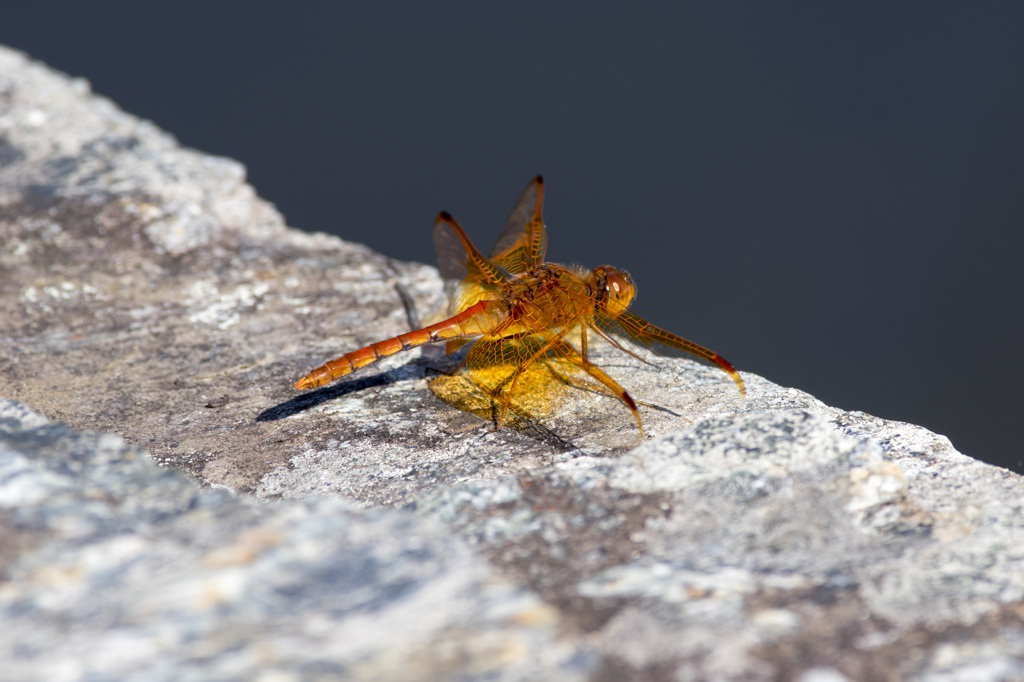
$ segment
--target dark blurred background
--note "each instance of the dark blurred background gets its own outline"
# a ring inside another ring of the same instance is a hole
[[[615,3],[170,3],[34,1],[6,4],[0,16],[0,40],[70,74],[88,78],[97,92],[176,135],[184,144],[245,162],[252,184],[298,228],[331,232],[397,258],[433,262],[430,228],[439,209],[451,211],[486,252],[523,186],[538,172],[546,176],[550,260],[627,267],[639,282],[638,311],[652,321],[718,351],[739,368],[809,392],[833,405],[920,424],[947,436],[965,454],[1022,471],[1024,456],[1014,425],[1024,410],[1021,297],[1024,279],[1024,3],[795,3],[725,2],[664,6]]]

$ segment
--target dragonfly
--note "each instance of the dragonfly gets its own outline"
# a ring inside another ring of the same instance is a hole
[[[745,395],[744,382],[733,366],[717,353],[647,322],[628,308],[636,296],[636,286],[628,271],[605,265],[591,269],[546,262],[547,233],[543,218],[544,180],[538,175],[522,193],[488,257],[483,256],[449,212],[441,212],[435,222],[434,242],[449,301],[448,317],[434,324],[349,352],[311,371],[293,386],[297,389],[314,389],[394,354],[444,340],[448,355],[469,346],[460,368],[467,367],[471,377],[503,367],[502,378],[487,387],[496,413],[495,428],[500,428],[517,389],[537,385],[523,379],[531,369],[546,365],[571,368],[592,378],[630,410],[642,435],[643,423],[637,404],[624,388],[590,360],[590,334],[648,364],[652,364],[633,350],[643,348],[665,357],[695,357],[722,368]]]

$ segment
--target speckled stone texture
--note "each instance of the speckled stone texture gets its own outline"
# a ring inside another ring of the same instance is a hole
[[[494,432],[485,420],[440,401],[427,385],[447,364],[438,348],[398,354],[335,385],[300,395],[289,387],[309,369],[342,352],[406,331],[441,303],[442,287],[434,268],[390,260],[359,245],[288,229],[274,209],[255,195],[238,163],[180,148],[170,136],[91,94],[86,85],[0,47],[0,659],[16,679],[719,680],[1024,680],[1024,480],[958,453],[946,439],[919,427],[829,407],[808,395],[745,372],[746,398],[721,371],[683,360],[646,365],[611,348],[595,348],[596,361],[644,404],[644,439],[621,403],[593,392],[570,389],[556,412]]]
[[[0,400],[0,511],[4,580],[0,585],[1,652],[5,680],[119,679],[157,680],[226,679],[315,679],[402,680],[445,679],[453,671],[478,679],[581,679],[588,660],[554,639],[558,613],[529,591],[495,578],[484,562],[438,523],[406,512],[360,510],[335,497],[265,504],[220,489],[201,489],[183,473],[158,467],[146,454],[111,434],[81,433],[47,421],[16,403]]]

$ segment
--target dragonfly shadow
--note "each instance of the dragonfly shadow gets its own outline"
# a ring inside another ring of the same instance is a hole
[[[310,392],[305,392],[289,400],[266,409],[257,416],[255,421],[260,422],[276,421],[303,412],[326,402],[375,387],[396,383],[401,377],[390,371],[378,375],[324,387]]]
[[[309,392],[304,392],[291,399],[265,409],[255,418],[257,422],[277,421],[306,411],[324,403],[376,387],[385,386],[409,379],[409,371],[412,367],[420,377],[428,376],[430,389],[440,400],[464,412],[475,414],[483,420],[482,428],[489,423],[494,431],[499,412],[498,404],[485,392],[457,372],[461,364],[443,356],[435,359],[441,367],[432,366],[420,360],[377,375],[323,387]],[[575,443],[559,435],[539,422],[537,416],[512,404],[506,414],[503,429],[517,432],[535,441],[544,443],[557,452],[568,452],[580,449]],[[478,405],[469,406],[439,390],[436,381],[445,382],[461,382],[466,389],[476,394]]]

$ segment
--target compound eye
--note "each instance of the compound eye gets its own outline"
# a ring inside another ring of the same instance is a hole
[[[615,271],[607,274],[606,281],[608,286],[613,297],[620,295],[625,292],[627,285],[627,280]]]
[[[607,293],[606,307],[608,314],[619,315],[627,309],[635,295],[635,289],[627,274],[610,269],[605,276],[605,285]]]

